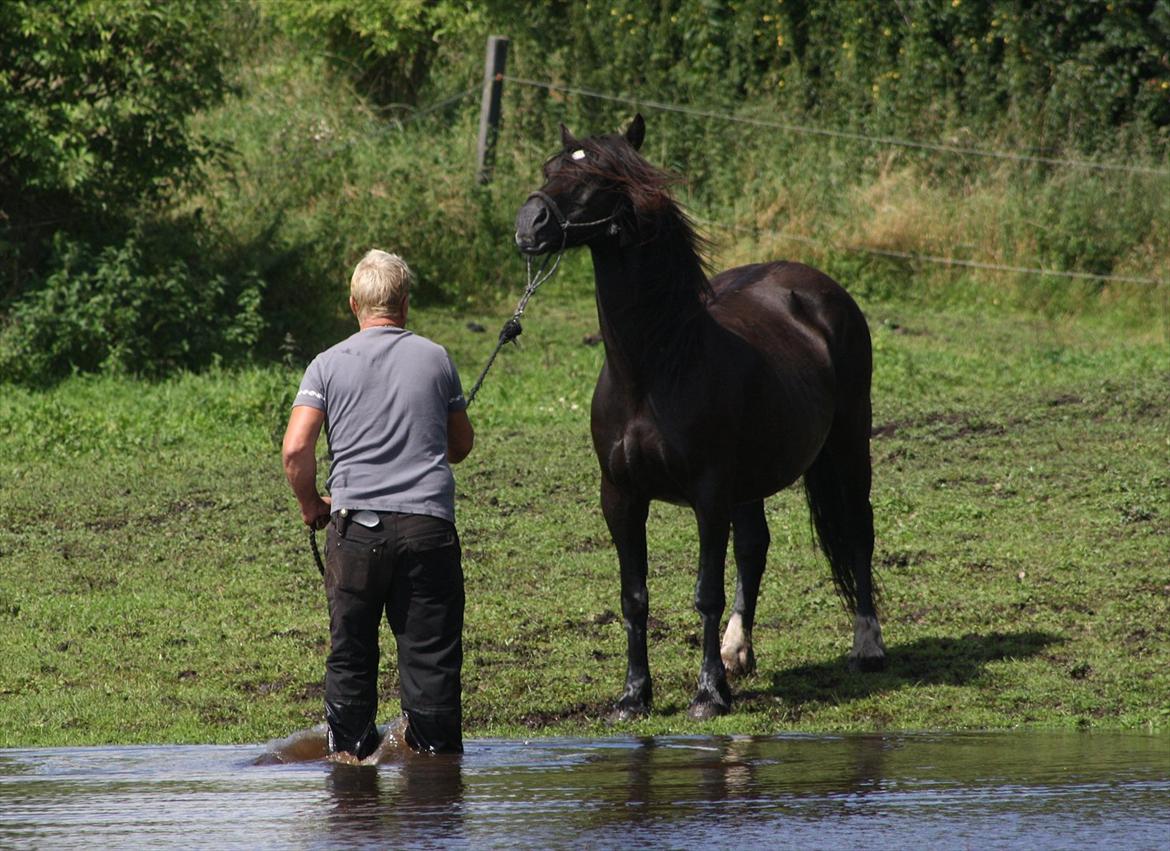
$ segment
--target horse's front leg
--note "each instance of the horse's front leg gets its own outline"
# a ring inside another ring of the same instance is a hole
[[[700,550],[699,569],[695,595],[695,605],[700,615],[703,634],[702,643],[703,655],[697,693],[690,706],[689,713],[692,718],[705,719],[729,713],[731,706],[731,695],[720,650],[719,629],[725,606],[724,569],[730,526],[729,512],[723,507],[697,507],[696,514],[699,528]]]
[[[649,504],[648,500],[632,496],[620,490],[603,476],[601,494],[603,512],[618,554],[621,579],[621,605],[627,637],[627,669],[625,689],[615,708],[614,719],[625,720],[648,715],[652,702],[652,684],[647,651],[647,624],[648,612],[646,523]]]

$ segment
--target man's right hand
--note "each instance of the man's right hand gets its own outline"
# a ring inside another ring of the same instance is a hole
[[[305,525],[315,529],[323,528],[328,522],[331,509],[329,497],[321,497],[317,488],[315,446],[325,419],[324,410],[304,405],[298,405],[293,407],[283,441],[282,455],[285,472],[299,505]]]
[[[303,522],[309,527],[315,529],[323,529],[328,525],[331,515],[331,497],[319,497],[307,507],[301,506]]]

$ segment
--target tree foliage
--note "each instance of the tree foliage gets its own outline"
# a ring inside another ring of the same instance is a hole
[[[215,38],[216,5],[198,0],[58,0],[48,4],[34,0],[7,0],[0,8],[0,222],[10,246],[28,250],[44,244],[51,232],[104,229],[144,201],[158,200],[192,178],[210,150],[206,142],[191,133],[186,123],[192,113],[216,101],[225,91],[222,50]]]
[[[747,101],[788,115],[815,116],[828,124],[884,131],[937,133],[960,127],[981,133],[1011,121],[1037,145],[1100,146],[1118,126],[1133,124],[1165,133],[1170,125],[1170,4],[1164,0],[1083,0],[1079,2],[992,0],[988,2],[915,0],[876,4],[803,0],[656,0],[585,2],[498,4],[491,7],[493,28],[518,37],[516,53],[528,73],[601,90],[706,106],[726,107]],[[606,114],[615,108],[595,105],[587,107]]]
[[[467,0],[272,0],[261,8],[283,31],[311,50],[322,51],[372,99],[382,105],[399,103],[414,104],[430,73],[441,44],[478,31],[484,20],[480,4]]]
[[[472,12],[457,0],[306,0],[277,0],[263,7],[305,46],[340,58],[346,73],[379,101],[428,102],[478,81],[484,36],[496,32],[512,39],[508,68],[513,75],[616,95],[733,111],[863,133],[931,139],[995,140],[1001,146],[1048,150],[1107,151],[1122,140],[1137,154],[1164,151],[1170,141],[1170,0],[1087,0],[1077,3],[1012,0],[912,0],[868,5],[842,0],[556,0],[482,0]],[[548,136],[550,121],[563,120],[582,128],[612,127],[629,118],[630,105],[621,101],[556,95],[522,89],[523,106],[507,118],[532,136]],[[670,146],[677,165],[693,173],[705,167],[689,155],[706,147],[700,122],[678,121],[685,143]]]
[[[173,365],[183,360],[169,351],[159,321],[141,306],[147,302],[172,303],[159,295],[181,286],[190,296],[210,281],[170,267],[154,257],[163,247],[132,235],[160,212],[160,204],[194,183],[214,147],[189,129],[190,116],[220,99],[227,89],[224,49],[219,34],[223,7],[203,0],[9,0],[0,5],[0,260],[5,287],[0,292],[0,307],[8,314],[0,343],[0,363],[11,378],[16,364],[40,363],[45,376],[119,359],[118,351],[154,352]],[[220,320],[209,315],[198,320],[213,328]],[[85,317],[65,317],[70,310],[87,310]],[[103,310],[104,302],[131,308]]]

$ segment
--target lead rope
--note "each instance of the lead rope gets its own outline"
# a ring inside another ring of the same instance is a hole
[[[311,549],[319,572],[323,577],[325,574],[325,568],[318,546],[316,536],[316,531],[315,527],[310,526],[309,533],[309,538]]]
[[[497,343],[467,397],[468,405],[473,402],[488,372],[505,344],[517,339],[522,332],[520,320],[524,313],[528,303],[538,288],[550,279],[555,274],[563,256],[565,249],[563,245],[555,255],[546,255],[541,265],[534,274],[531,255],[526,258],[528,279],[528,283],[512,316],[504,324],[499,334]]]
[[[617,220],[622,207],[618,206],[607,216],[596,220],[584,222],[570,222],[563,214],[553,198],[538,189],[528,196],[528,200],[538,197],[556,220],[562,235],[561,245],[555,255],[546,254],[541,266],[534,275],[531,255],[526,257],[528,277],[528,284],[513,315],[504,325],[500,333],[496,346],[467,397],[468,405],[473,402],[488,372],[502,348],[507,342],[515,340],[522,331],[520,320],[529,301],[539,287],[555,274],[567,247],[568,231],[573,228],[585,228],[608,224],[608,233],[612,236],[619,232]]]

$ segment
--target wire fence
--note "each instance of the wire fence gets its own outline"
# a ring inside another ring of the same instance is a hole
[[[428,115],[455,104],[480,91],[480,86],[476,85],[461,92],[456,93],[412,112],[408,117],[402,119],[402,123],[408,123],[422,118]]]
[[[1123,163],[1041,156],[1013,151],[993,150],[813,127],[739,115],[645,98],[616,95],[585,88],[502,75],[503,80],[517,85],[666,112],[778,130],[789,133],[851,140],[879,146],[890,146],[1019,163],[1151,176],[1170,176],[1170,170]],[[1050,269],[1037,264],[1019,265],[990,262],[933,254],[887,249],[872,246],[841,244],[773,229],[750,227],[696,217],[697,222],[707,228],[803,243],[823,250],[883,257],[917,263],[1001,273],[1044,276],[1076,280],[1145,285],[1170,285],[1170,281],[1156,277]]]
[[[696,222],[709,229],[718,229],[756,237],[763,236],[800,243],[824,250],[869,255],[903,260],[918,263],[967,268],[993,272],[1023,274],[1114,283],[1157,285],[1169,282],[1157,278],[1050,269],[1038,266],[1024,266],[980,261],[860,245],[839,244],[774,229],[748,227],[695,217]]]
[[[609,94],[588,89],[503,75],[503,80],[519,85],[667,112],[779,130],[794,134],[846,139],[881,146],[901,147],[974,157],[1093,170],[1164,176],[1170,176],[1170,170],[1153,167],[1079,159],[1048,157],[1012,151],[1004,151],[875,135],[800,125],[740,115],[655,100]]]

